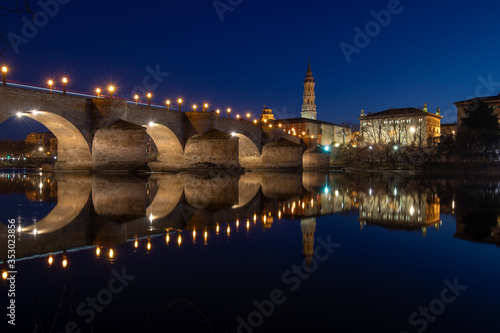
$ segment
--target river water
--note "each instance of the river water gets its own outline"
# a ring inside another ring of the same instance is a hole
[[[248,173],[241,175],[218,174],[198,175],[181,174],[123,175],[73,175],[4,170],[0,172],[0,258],[3,270],[8,270],[8,222],[15,224],[16,255],[15,296],[7,296],[12,285],[4,279],[0,284],[2,321],[8,332],[394,332],[497,332],[500,288],[500,177],[413,176],[400,174]],[[8,306],[15,299],[15,327],[8,324]]]

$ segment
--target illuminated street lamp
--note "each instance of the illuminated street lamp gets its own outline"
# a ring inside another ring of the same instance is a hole
[[[220,110],[218,109],[216,110],[217,116],[218,118],[220,114]]]
[[[246,116],[248,121],[250,121],[251,114],[249,113],[247,113]]]
[[[168,110],[170,110],[170,102],[171,104],[170,100],[168,100],[166,101],[167,109]]]
[[[134,99],[136,103],[137,106],[138,104],[139,97],[137,94],[136,96],[135,94]]]
[[[97,97],[98,98],[100,98],[101,89],[99,88],[96,89]]]
[[[207,111],[209,105],[206,103],[204,105],[203,112]]]
[[[228,118],[230,118],[231,108],[228,108],[227,111],[228,114]]]
[[[2,67],[3,82],[3,86],[6,86],[6,74],[8,70],[9,69],[5,66]]]
[[[150,107],[150,105],[152,94],[150,93],[147,94],[148,102],[148,107]]]
[[[196,112],[197,107],[196,103],[194,106],[193,104],[193,111]]]
[[[113,98],[114,86],[109,86],[108,91],[109,89],[110,97],[111,98]]]
[[[181,100],[183,99],[178,99],[179,112],[181,112],[181,106],[183,101]]]
[[[53,84],[53,80],[48,80],[49,90],[51,94],[52,92]]]
[[[63,95],[66,95],[66,85],[68,81],[66,77],[65,76],[62,80],[63,84]]]
[[[256,126],[257,124],[257,120],[256,119],[253,121]]]
[[[240,115],[239,114],[236,116],[237,120],[241,119],[240,118]]]

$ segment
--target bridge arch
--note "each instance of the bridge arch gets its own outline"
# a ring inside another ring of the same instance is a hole
[[[147,132],[154,142],[158,150],[158,160],[149,163],[152,169],[174,169],[184,164],[184,150],[180,141],[173,131],[168,127],[164,125],[155,123],[152,123],[147,126]]]
[[[240,165],[244,168],[263,168],[263,163],[261,153],[255,142],[250,139],[249,137],[244,134],[238,133],[232,133],[232,135],[239,138],[239,161]]]
[[[58,160],[56,164],[57,169],[87,170],[91,168],[92,164],[92,158],[89,144],[81,132],[68,120],[61,116],[54,113],[43,111],[31,111],[17,114],[20,117],[24,117],[32,119],[42,124],[52,132],[58,141]]]

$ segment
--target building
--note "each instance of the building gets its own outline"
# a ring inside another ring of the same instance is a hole
[[[26,157],[57,157],[57,138],[51,132],[47,132],[41,133],[33,132],[27,136],[25,141],[26,151]]]
[[[454,137],[457,133],[457,123],[450,123],[448,124],[441,124],[441,136],[452,136]]]
[[[436,114],[428,112],[426,102],[423,109],[413,108],[391,109],[366,115],[363,109],[359,118],[360,124],[361,137],[363,144],[367,145],[380,144],[386,144],[391,142],[403,145],[408,145],[412,144],[421,145],[427,145],[437,139],[441,136],[440,123],[442,118],[438,108]]]
[[[301,118],[316,120],[317,118],[317,111],[315,101],[315,82],[313,78],[311,69],[310,62],[309,60],[308,68],[305,79],[304,84],[303,103],[302,107]]]
[[[310,62],[309,62],[304,83],[303,101],[301,118],[293,118],[274,120],[274,116],[272,110],[264,107],[260,120],[264,123],[270,123],[283,129],[284,133],[297,136],[303,139],[305,143],[309,146],[321,145],[326,146],[345,144],[349,143],[351,138],[351,127],[338,125],[330,122],[317,120],[317,110],[315,102],[315,82],[312,74]]]
[[[494,109],[494,114],[498,117],[500,123],[500,94],[496,95],[498,96],[481,97],[453,103],[457,108],[457,127],[460,128],[462,122],[461,119],[466,117],[466,109],[472,109],[477,108],[478,100],[483,102]]]

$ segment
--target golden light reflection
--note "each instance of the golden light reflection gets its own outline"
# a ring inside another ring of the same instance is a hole
[[[3,271],[2,273],[2,277],[5,281],[8,277],[8,275],[7,271]]]
[[[278,218],[281,219],[282,214],[280,209],[278,212]]]
[[[110,259],[114,258],[114,251],[115,250],[111,249],[109,251],[109,258],[112,258]]]
[[[247,220],[246,225],[247,232],[249,230],[250,226],[250,222],[251,221]]]
[[[257,217],[257,216],[255,213],[253,217],[254,223],[256,223]]]
[[[208,233],[205,229],[204,235],[204,239],[206,244],[208,237]]]
[[[239,219],[237,219],[236,222],[236,228],[239,228]]]
[[[51,265],[53,264],[53,257],[50,255],[48,258],[48,264]]]
[[[180,246],[182,242],[182,238],[180,234],[178,236],[178,240],[177,241],[179,246]]]
[[[192,236],[193,234],[193,239],[196,238],[196,230],[193,230]]]
[[[149,240],[147,244],[147,249],[148,251],[151,250],[152,245],[151,244]]]
[[[101,252],[101,251],[100,247],[96,247],[96,255],[99,256]]]
[[[135,239],[134,246],[136,248],[138,248],[138,244],[139,244],[137,239],[136,241]]]
[[[218,236],[220,228],[218,222],[216,225],[216,233]]]
[[[170,239],[169,234],[167,234],[166,237],[166,243],[168,246]]]
[[[68,262],[67,258],[64,258],[62,262],[62,265],[65,269],[67,267],[68,263]]]
[[[229,224],[227,227],[227,234],[229,235],[231,230]]]

